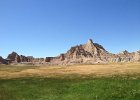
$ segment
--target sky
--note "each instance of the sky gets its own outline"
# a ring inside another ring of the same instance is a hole
[[[0,0],[0,56],[7,57],[7,55],[13,51],[15,51],[19,54],[26,55],[26,56],[43,57],[56,56],[62,53],[66,52],[73,46],[80,44],[85,44],[88,39],[93,39],[93,42],[101,44],[108,51],[112,53],[116,53],[120,52],[124,50],[128,50],[130,52],[136,51],[140,50],[140,0]]]

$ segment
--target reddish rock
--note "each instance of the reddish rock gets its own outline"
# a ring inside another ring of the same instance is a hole
[[[8,55],[7,59],[10,59],[13,63],[17,63],[21,62],[20,57],[16,52],[12,52],[12,53]]]

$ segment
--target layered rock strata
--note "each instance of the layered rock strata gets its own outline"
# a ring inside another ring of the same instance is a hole
[[[117,62],[115,63],[122,62],[135,62],[140,61],[140,51],[129,53],[131,52],[126,51],[126,50],[121,52],[117,54],[114,54],[110,53],[106,50],[105,50],[103,46],[98,44],[99,43],[95,43],[90,39],[89,39],[86,44],[80,45],[75,46],[70,48],[67,52],[56,57],[46,57],[45,59],[43,58],[34,58],[33,56],[29,56],[19,55],[15,52],[10,53],[6,59],[2,59],[4,58],[0,57],[0,62],[1,64],[6,63],[26,63],[26,62],[35,64],[39,64],[56,65],[65,65],[82,64],[91,64],[100,63]]]

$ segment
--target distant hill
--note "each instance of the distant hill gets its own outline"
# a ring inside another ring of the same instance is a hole
[[[103,46],[97,43],[93,43],[93,40],[91,39],[89,39],[86,44],[80,45],[75,46],[70,48],[67,52],[56,57],[37,58],[32,57],[34,56],[29,56],[19,55],[15,52],[10,53],[6,59],[2,59],[4,58],[0,57],[0,62],[1,64],[20,63],[31,63],[36,64],[36,63],[40,64],[57,65],[65,65],[82,64],[90,64],[101,63],[118,62],[133,62],[140,61],[140,51],[134,52],[131,53],[126,50],[121,52],[117,54],[113,54],[108,52]]]

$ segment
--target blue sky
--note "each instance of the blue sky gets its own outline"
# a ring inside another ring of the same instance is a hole
[[[56,56],[62,53],[67,51],[70,47],[78,44],[82,44],[86,43],[89,38],[93,39],[93,41],[98,43],[104,46],[104,48],[110,52],[115,53],[125,50],[125,49],[131,52],[134,51],[140,50],[140,0],[0,0],[0,44],[1,42],[0,49],[0,55],[4,57],[8,57],[6,56],[13,51],[15,51],[20,54],[28,55],[32,55],[36,57]]]

